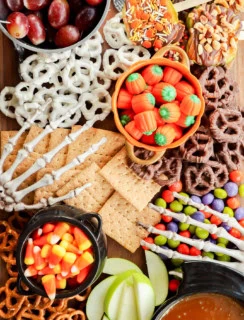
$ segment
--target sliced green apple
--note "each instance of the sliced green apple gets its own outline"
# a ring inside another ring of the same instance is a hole
[[[104,320],[111,320],[104,314],[103,318],[101,319]]]
[[[150,320],[152,317],[154,311],[155,305],[155,294],[152,285],[150,281],[144,274],[136,273],[134,275],[133,273],[134,288],[134,292],[136,301],[137,311],[138,320]]]
[[[88,320],[99,320],[103,317],[104,311],[104,302],[106,294],[108,290],[108,289],[116,279],[118,277],[114,276],[110,276],[101,282],[95,287],[94,288],[88,298],[86,306],[86,313]]]
[[[168,272],[166,267],[164,263],[157,254],[153,253],[152,251],[146,250],[145,252],[147,268],[149,277],[150,280],[155,293],[156,300],[155,305],[157,306],[161,304],[166,300],[168,293],[168,282],[169,284],[168,276]]]
[[[116,275],[129,270],[134,270],[140,273],[142,273],[141,269],[135,264],[128,260],[120,258],[108,258],[106,261],[105,266],[102,272],[111,275]]]
[[[121,300],[119,308],[117,315],[117,319],[120,320],[130,319],[131,320],[138,320],[135,299],[133,284],[134,283],[128,283],[125,281],[121,298]]]

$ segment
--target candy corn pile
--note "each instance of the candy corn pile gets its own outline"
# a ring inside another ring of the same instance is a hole
[[[47,223],[42,226],[42,228],[36,229],[28,239],[27,241],[24,262],[27,267],[25,270],[25,277],[34,277],[37,282],[40,278],[47,295],[51,300],[55,299],[57,289],[64,289],[80,285],[87,277],[94,261],[92,246],[91,242],[85,233],[77,227],[64,222],[58,222],[56,223]]]

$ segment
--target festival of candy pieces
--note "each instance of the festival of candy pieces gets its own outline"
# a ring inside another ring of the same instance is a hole
[[[29,53],[19,64],[19,84],[0,88],[0,111],[8,118],[15,119],[19,126],[19,131],[1,131],[0,186],[0,250],[1,264],[0,315],[1,319],[27,319],[150,320],[159,305],[176,294],[183,278],[182,265],[185,261],[209,261],[214,264],[226,266],[244,274],[244,173],[242,169],[244,158],[244,110],[240,101],[238,84],[232,79],[232,70],[242,34],[241,13],[244,9],[244,1],[220,0],[210,1],[126,0],[118,13],[111,2],[108,16],[101,28],[83,43],[60,53]],[[0,3],[1,10],[7,10],[6,29],[15,38],[24,38],[33,45],[40,46],[47,41],[46,24],[56,31],[53,48],[63,48],[74,44],[98,22],[99,8],[106,0],[86,0],[86,5],[76,0],[33,1],[29,0],[5,0]],[[96,261],[93,245],[86,233],[70,223],[49,221],[31,233],[26,242],[23,262],[25,277],[45,288],[46,296],[20,294],[17,289],[18,269],[16,265],[16,254],[18,239],[23,230],[37,211],[60,203],[101,215],[102,227],[108,239],[109,256],[105,263],[102,276],[81,293],[69,298],[54,299],[61,290],[71,290],[86,281]],[[150,59],[165,47],[163,57],[172,63],[166,67],[153,62],[130,72],[118,89],[115,82],[133,65]],[[176,66],[184,61],[186,55],[190,63],[190,71],[196,78],[187,76]],[[115,105],[118,120],[114,122],[112,114],[113,94],[117,90]],[[134,158],[130,158],[127,146],[129,142],[134,141]],[[158,159],[150,164],[156,150],[164,150]],[[55,16],[55,9],[63,11],[61,18]],[[201,91],[197,90],[194,81],[199,81]],[[138,268],[138,256],[143,263]]]

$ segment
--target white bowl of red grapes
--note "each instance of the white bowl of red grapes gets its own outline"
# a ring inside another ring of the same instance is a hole
[[[14,43],[32,51],[43,52],[57,52],[72,48],[83,43],[87,39],[91,37],[98,29],[104,20],[107,14],[109,8],[110,0],[0,0],[0,19],[3,23],[0,23],[0,28]]]

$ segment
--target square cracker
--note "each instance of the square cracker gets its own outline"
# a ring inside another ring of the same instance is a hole
[[[13,175],[13,179],[17,178],[19,176],[28,170],[35,162],[40,156],[39,154],[33,152],[30,156],[25,159],[16,169]],[[26,188],[35,183],[36,181],[36,173],[35,173],[30,176],[21,184],[17,190],[21,190]],[[7,158],[5,162],[3,167],[4,171],[8,170],[12,165],[16,157],[16,155],[12,155]],[[34,198],[34,192],[30,192],[32,193],[27,194],[21,201],[27,204],[33,204]]]
[[[81,134],[74,142],[69,145],[67,158],[66,160],[66,164],[72,161],[74,158],[83,153],[93,144],[98,142],[103,137],[107,137],[107,142],[100,147],[98,151],[87,158],[84,163],[83,163],[75,168],[81,169],[90,165],[94,162],[101,168],[123,147],[125,140],[123,136],[119,133],[116,133],[111,131],[94,128],[90,128]],[[72,132],[79,130],[82,126],[72,126]]]
[[[115,240],[125,248],[133,253],[140,245],[140,240],[144,238],[148,235],[148,232],[137,224],[138,221],[148,224],[154,225],[158,223],[161,218],[159,213],[147,207],[143,211],[139,211],[122,197],[118,192],[114,192],[113,194],[104,205],[99,212],[103,220],[103,228],[106,234]]]
[[[75,176],[80,173],[79,172],[78,170],[68,170],[70,171],[64,173],[60,178],[60,179],[56,181],[52,184],[48,186],[40,188],[39,188],[35,191],[34,202],[34,203],[38,203],[42,198],[48,199],[50,197],[54,197],[56,196],[56,192],[60,189],[67,183]],[[46,168],[41,170],[37,171],[36,181],[39,181],[45,174],[53,172],[52,168]]]
[[[16,135],[18,131],[1,131],[1,154],[2,154],[4,147],[4,146],[8,141],[8,140]],[[11,151],[11,155],[16,155],[21,148],[23,147],[24,141],[25,141],[27,136],[27,132],[24,132],[17,141],[17,142],[14,147],[12,153]]]
[[[70,129],[58,128],[50,134],[50,138],[48,147],[48,151],[50,151],[52,150],[60,144],[70,132]],[[47,164],[46,168],[51,168],[55,170],[60,168],[66,164],[66,160],[68,151],[68,146],[66,146],[63,148],[57,153],[49,164]]]
[[[43,154],[47,152],[48,151],[49,135],[48,133],[36,146],[35,146],[33,151],[36,153],[41,154]],[[24,143],[27,143],[35,139],[44,129],[41,128],[37,126],[32,126],[30,129],[28,134]]]
[[[123,148],[100,170],[100,174],[113,186],[116,191],[120,193],[123,197],[137,209],[140,211],[144,209],[156,193],[160,190],[161,186],[155,182],[151,180],[146,180],[142,179],[132,170],[128,167],[127,162],[127,157],[126,150],[127,149]]]
[[[88,212],[96,212],[101,209],[101,208],[114,191],[113,187],[108,183],[106,181],[99,173],[100,168],[94,163],[83,170],[66,184],[61,189],[57,191],[57,196],[62,196],[66,194],[72,190],[85,184],[90,182],[93,184],[82,192],[78,195],[79,196],[63,201],[67,204],[84,210]]]

